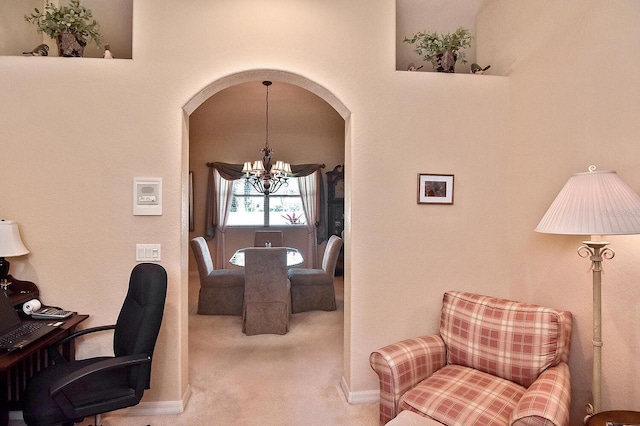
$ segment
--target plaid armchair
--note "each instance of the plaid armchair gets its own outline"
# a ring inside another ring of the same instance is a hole
[[[409,339],[383,347],[370,355],[370,364],[380,379],[380,423],[385,424],[403,410],[409,410],[447,425],[473,426],[536,425],[563,426],[569,424],[570,400],[570,373],[567,363],[569,355],[572,324],[572,313],[518,302],[461,292],[447,292],[444,296],[440,325],[440,334]]]

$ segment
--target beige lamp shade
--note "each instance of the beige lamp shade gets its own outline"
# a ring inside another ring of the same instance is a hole
[[[613,171],[595,171],[595,167],[591,166],[589,172],[575,174],[570,178],[557,196],[536,228],[535,232],[555,234],[582,235],[617,235],[640,234],[640,196],[636,193]]]
[[[19,232],[18,225],[15,221],[7,220],[0,220],[0,257],[9,257],[25,255],[29,253],[29,251],[22,242]]]

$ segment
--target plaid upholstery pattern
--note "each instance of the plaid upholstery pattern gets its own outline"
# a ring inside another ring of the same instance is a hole
[[[395,417],[398,413],[398,403],[401,396],[420,382],[445,365],[445,348],[444,343],[440,337],[434,335],[405,340],[382,348],[370,354],[370,365],[379,376],[380,388],[380,423],[384,424]]]
[[[440,328],[440,333],[447,347],[447,363],[467,366],[514,382],[526,387],[530,386],[545,369],[568,359],[572,318],[571,313],[518,302],[461,292],[447,292],[444,296]]]
[[[448,365],[438,371],[402,396],[399,405],[400,410],[406,409],[420,413],[449,426],[504,426],[509,424],[510,413],[514,410],[526,389],[514,383],[471,368],[458,365]]]
[[[523,426],[528,425],[565,426],[569,424],[570,396],[570,373],[566,363],[569,355],[572,320],[571,313],[518,302],[461,292],[447,292],[444,296],[439,335],[416,338],[389,345],[371,354],[370,363],[380,380],[380,423],[385,424],[403,410],[409,410],[434,419],[446,425],[482,426],[497,425]]]
[[[556,366],[546,369],[539,377],[527,390],[510,416],[510,424],[514,426],[525,426],[544,425],[549,426],[569,424],[571,394],[570,389],[570,372],[567,363],[561,363]]]

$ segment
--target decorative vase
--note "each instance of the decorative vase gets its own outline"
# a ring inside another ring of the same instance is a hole
[[[64,32],[59,34],[56,41],[58,46],[59,56],[68,57],[83,57],[84,48],[87,43],[83,38],[79,37],[74,34],[68,32]]]
[[[443,52],[437,53],[435,57],[432,60],[434,71],[440,72],[453,73],[455,72],[455,64],[457,60],[457,54],[448,50]]]

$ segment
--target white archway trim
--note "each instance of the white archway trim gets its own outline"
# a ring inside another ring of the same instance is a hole
[[[204,102],[216,93],[227,88],[241,83],[265,80],[278,81],[298,86],[311,92],[318,96],[334,108],[341,116],[345,121],[350,115],[350,111],[335,95],[323,86],[300,75],[286,71],[269,69],[259,69],[240,72],[223,77],[211,83],[195,95],[182,107],[189,116]]]

